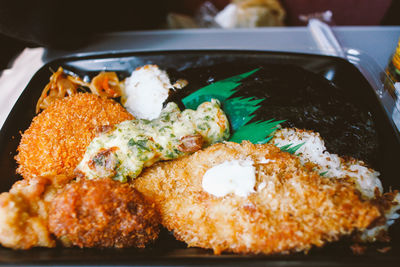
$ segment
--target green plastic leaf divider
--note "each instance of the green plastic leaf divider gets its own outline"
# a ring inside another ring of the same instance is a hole
[[[253,115],[256,110],[261,106],[259,104],[265,99],[256,99],[249,97],[251,98],[234,98],[228,99],[223,102],[223,109],[227,115],[230,119],[231,125],[234,132],[236,131],[253,119],[255,115]]]
[[[241,84],[240,82],[260,69],[254,69],[254,70],[225,79],[206,86],[198,90],[181,100],[187,109],[196,109],[201,103],[215,99],[219,100],[224,111],[231,122],[232,130],[232,135],[229,141],[240,143],[244,140],[247,140],[253,143],[267,143],[272,139],[272,135],[275,131],[280,123],[285,121],[275,121],[271,120],[265,121],[260,121],[248,124],[255,116],[254,114],[260,107],[260,103],[266,99],[256,99],[252,97],[245,98],[241,97],[230,98],[233,94],[237,92],[236,88]]]
[[[267,121],[260,121],[252,123],[245,125],[233,133],[229,141],[235,142],[239,143],[244,140],[247,140],[253,143],[257,144],[267,143],[272,137],[272,135],[275,131],[280,123],[285,121],[277,121],[269,120]]]
[[[240,85],[240,81],[248,77],[260,69],[256,69],[245,73],[238,75],[213,83],[202,88],[182,99],[182,101],[186,108],[192,109],[196,109],[201,103],[212,100],[212,98],[217,99],[222,102],[233,95],[236,91],[235,89]]]

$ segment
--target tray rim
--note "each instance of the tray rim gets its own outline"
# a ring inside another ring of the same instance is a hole
[[[358,67],[347,59],[341,57],[323,54],[318,54],[298,52],[276,51],[254,50],[226,49],[185,49],[181,50],[178,49],[174,50],[162,50],[140,51],[107,51],[79,54],[72,54],[63,56],[49,61],[42,65],[31,77],[29,81],[18,97],[12,108],[8,114],[0,130],[0,136],[7,123],[9,125],[10,116],[14,111],[14,109],[21,97],[25,92],[33,79],[37,74],[50,66],[59,62],[61,63],[71,61],[105,59],[112,57],[116,57],[120,58],[127,57],[131,57],[136,55],[141,56],[162,55],[199,53],[197,54],[215,53],[249,54],[254,55],[258,54],[269,55],[283,55],[299,57],[320,58],[328,59],[346,64],[349,64],[356,69],[368,85],[374,92],[379,104],[380,109],[382,109],[395,134],[398,141],[400,142],[400,129],[398,129],[388,113],[378,93],[372,84]]]
[[[138,55],[138,56],[170,54],[183,53],[219,53],[250,54],[260,54],[283,55],[304,57],[324,58],[344,62],[351,65],[356,68],[372,88],[371,84],[367,81],[365,76],[361,73],[355,65],[343,58],[330,55],[295,52],[277,51],[253,50],[225,49],[186,49],[182,50],[176,49],[178,50],[162,50],[140,51],[120,51],[116,50],[114,51],[98,52],[79,54],[72,54],[59,57],[46,62],[32,75],[24,89],[21,92],[7,116],[0,130],[0,135],[10,118],[10,114],[13,113],[16,105],[29,86],[34,77],[40,72],[54,64],[69,61],[89,60],[104,59],[112,57],[116,57],[120,58]]]

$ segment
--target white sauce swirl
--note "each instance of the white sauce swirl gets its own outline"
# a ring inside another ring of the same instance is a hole
[[[241,197],[245,197],[254,192],[254,188],[256,180],[254,163],[252,160],[247,159],[245,160],[238,160],[226,161],[207,170],[203,177],[202,186],[204,191],[217,197],[223,197],[231,193]]]

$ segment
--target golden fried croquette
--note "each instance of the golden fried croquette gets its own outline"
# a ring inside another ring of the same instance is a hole
[[[134,118],[122,106],[115,101],[87,93],[80,93],[61,99],[57,100],[53,103],[44,111],[34,118],[30,126],[24,133],[21,140],[16,158],[19,165],[17,172],[27,179],[36,176],[48,176],[64,174],[72,178],[74,169],[81,160],[87,147],[98,131],[102,126],[115,124]]]
[[[50,179],[45,177],[34,177],[28,180],[26,179],[16,182],[9,192],[0,194],[0,244],[6,247],[17,249],[28,249],[35,246],[46,247],[54,247],[56,243],[55,239],[48,230],[48,210],[49,204],[58,190],[64,186],[67,181],[66,176],[58,176]]]
[[[81,247],[136,247],[143,248],[146,244],[155,240],[158,236],[160,219],[157,211],[155,210],[154,205],[146,201],[143,196],[128,184],[124,184],[110,179],[89,180],[83,179],[76,182],[72,182],[65,187],[64,191],[57,195],[52,203],[49,213],[49,228],[52,233],[60,239],[65,246],[69,246],[73,245]]]
[[[154,200],[161,215],[162,224],[174,233],[175,237],[193,247],[213,249],[216,254],[223,252],[248,253],[287,253],[297,251],[307,251],[313,246],[322,246],[325,242],[337,240],[341,235],[348,235],[357,230],[364,230],[382,216],[378,205],[360,198],[360,193],[351,182],[341,179],[324,178],[309,168],[302,166],[298,158],[272,145],[255,145],[245,141],[241,144],[228,142],[216,144],[204,150],[174,161],[159,163],[147,169],[133,182],[136,189],[147,198]],[[207,170],[226,161],[252,159],[256,172],[256,182],[254,192],[245,197],[229,194],[223,197],[217,197],[202,190],[202,178]]]

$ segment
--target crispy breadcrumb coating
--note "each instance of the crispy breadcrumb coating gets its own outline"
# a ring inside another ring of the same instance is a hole
[[[378,172],[368,167],[363,161],[348,157],[341,157],[337,154],[329,153],[325,147],[325,143],[319,133],[308,130],[304,130],[295,128],[284,128],[276,131],[270,143],[280,147],[291,144],[292,146],[301,145],[299,149],[297,149],[295,154],[303,165],[310,164],[314,164],[313,169],[319,172],[323,177],[336,178],[342,178],[347,177],[353,181],[364,197],[371,199],[375,197],[376,190],[381,193],[383,193],[383,189]]]
[[[19,165],[17,172],[27,179],[37,176],[49,176],[62,174],[73,177],[73,171],[82,158],[86,148],[102,126],[115,124],[134,118],[122,106],[115,101],[87,93],[79,93],[59,100],[57,100],[53,103],[44,111],[34,118],[30,126],[24,133],[21,140],[16,158]]]
[[[348,235],[357,230],[363,230],[382,217],[378,204],[361,198],[360,193],[352,183],[344,179],[321,178],[319,174],[306,167],[302,166],[298,158],[272,145],[255,145],[245,141],[241,144],[228,142],[214,145],[204,150],[171,162],[163,162],[146,169],[133,183],[136,189],[143,193],[146,198],[154,200],[161,214],[162,224],[174,233],[175,237],[191,246],[213,249],[216,254],[223,252],[248,253],[287,253],[297,251],[307,251],[313,246],[321,246],[326,242],[338,240],[342,235]],[[245,197],[230,194],[224,197],[215,197],[202,190],[202,178],[207,170],[226,161],[251,159],[256,169],[256,179],[255,192]]]
[[[155,210],[154,205],[145,200],[143,196],[128,184],[123,184],[119,182],[108,179],[89,180],[83,179],[76,182],[72,182],[66,186],[64,191],[57,195],[52,203],[49,213],[49,225],[50,231],[56,235],[63,243],[66,246],[74,245],[81,247],[136,247],[143,248],[148,243],[153,241],[158,237],[160,220],[158,212]]]

